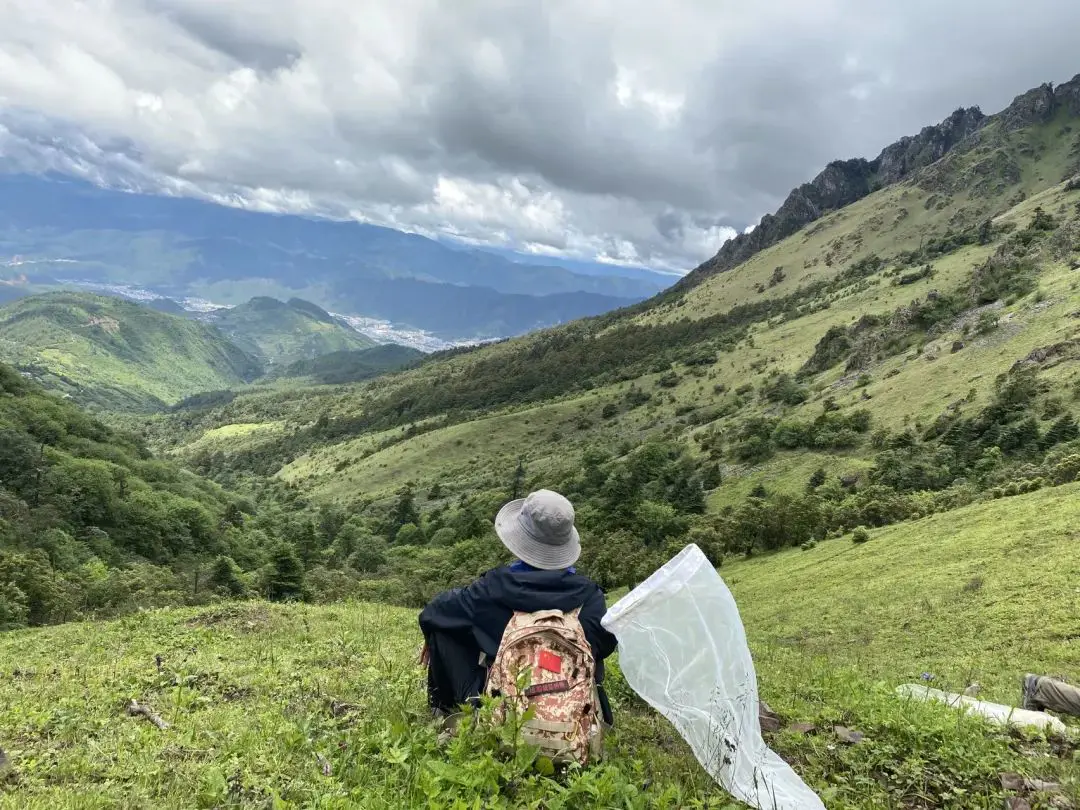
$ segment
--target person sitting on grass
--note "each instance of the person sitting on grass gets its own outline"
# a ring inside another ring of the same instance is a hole
[[[418,616],[425,642],[420,661],[428,667],[428,700],[435,716],[448,717],[466,702],[476,704],[486,688],[487,669],[495,659],[504,631],[513,614],[555,609],[567,612],[580,608],[579,619],[594,656],[600,706],[605,724],[612,725],[611,709],[602,685],[604,674],[603,662],[616,648],[616,638],[600,625],[607,608],[604,593],[594,581],[577,572],[574,566],[581,550],[573,506],[564,496],[550,490],[540,490],[504,505],[495,519],[495,531],[501,541],[516,558],[511,564],[490,570],[468,586],[445,591],[435,596]]]
[[[1061,680],[1045,676],[1027,674],[1023,681],[1023,709],[1041,711],[1048,710],[1058,713],[1080,717],[1080,689]]]

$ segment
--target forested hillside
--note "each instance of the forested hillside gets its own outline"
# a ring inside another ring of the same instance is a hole
[[[262,538],[254,542],[240,531],[244,509],[252,509],[209,482],[169,462],[154,459],[137,438],[114,431],[72,406],[46,393],[8,366],[0,364],[0,627],[50,623],[90,615],[119,613],[138,607],[181,602],[191,593],[214,586],[198,584],[197,561],[215,555],[230,555],[253,564],[270,552]]]
[[[256,298],[235,308],[227,308],[197,317],[167,299],[140,302],[82,292],[54,292],[28,297],[0,309],[0,361],[7,362],[51,390],[99,412],[159,411],[189,400],[204,402],[230,389],[282,377],[302,377],[321,382],[355,382],[401,368],[424,356],[421,352],[394,344],[379,345],[314,305],[296,298],[284,303],[271,298]]]
[[[396,344],[384,344],[366,349],[335,351],[306,360],[298,360],[281,369],[278,374],[282,376],[308,378],[313,382],[325,384],[337,384],[357,382],[419,363],[425,356],[421,351]]]
[[[215,326],[155,310],[132,301],[84,293],[54,292],[22,299],[0,308],[0,361],[12,364],[54,390],[70,396],[84,404],[111,410],[153,410],[197,391],[227,388],[255,380],[262,372],[260,361],[231,342]]]
[[[373,347],[375,342],[336,320],[328,313],[311,303],[298,299],[283,302],[273,298],[257,297],[233,308],[218,310],[209,317],[237,346],[258,359],[266,366],[286,366],[335,352],[355,351]]]
[[[317,507],[286,486],[263,480],[257,487],[225,489],[171,461],[153,457],[139,437],[108,427],[70,403],[42,389],[9,366],[0,364],[0,629],[120,614],[136,609],[172,604],[200,603],[231,597],[261,597],[282,600],[334,597],[342,569],[375,573],[395,554],[370,523],[331,506]],[[474,574],[498,558],[492,546],[476,545],[476,554],[464,554],[444,574],[458,578]],[[476,525],[482,526],[480,514],[463,510]]]

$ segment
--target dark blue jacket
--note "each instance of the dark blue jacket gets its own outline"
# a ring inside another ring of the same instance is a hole
[[[603,679],[603,660],[615,651],[616,638],[602,627],[600,622],[607,609],[604,593],[596,583],[573,570],[545,571],[516,564],[490,570],[470,585],[443,592],[434,597],[420,614],[419,624],[426,637],[431,631],[473,636],[478,653],[482,651],[490,661],[495,657],[506,626],[514,611],[530,612],[549,609],[570,610],[581,607],[579,617],[594,654],[598,681]]]
[[[599,683],[604,677],[603,660],[615,651],[616,638],[600,626],[606,610],[604,593],[596,583],[572,569],[551,571],[535,569],[521,563],[492,569],[468,586],[443,592],[434,597],[419,615],[419,624],[427,640],[434,634],[448,634],[464,649],[459,666],[477,667],[481,651],[489,663],[495,657],[505,629],[514,611],[530,612],[549,609],[568,611],[580,607],[579,618],[596,660],[596,678]]]

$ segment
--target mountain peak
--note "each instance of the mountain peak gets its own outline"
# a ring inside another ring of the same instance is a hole
[[[256,311],[273,311],[286,309],[287,305],[278,299],[268,296],[254,296],[246,304],[246,308]]]
[[[1006,132],[1032,125],[1047,122],[1063,108],[1073,115],[1080,115],[1080,73],[1071,80],[1055,88],[1052,83],[1046,83],[1017,96],[1009,106],[993,118],[1000,120]]]
[[[988,118],[976,107],[958,109],[937,125],[924,127],[917,135],[907,136],[888,146],[872,162],[862,158],[831,161],[813,180],[794,189],[775,214],[766,214],[754,230],[736,237],[723,244],[716,255],[686,276],[671,289],[680,291],[694,286],[708,276],[731,269],[766,248],[781,241],[826,214],[853,203],[882,187],[896,183],[940,159],[959,143],[985,124]]]
[[[326,323],[334,323],[335,321],[331,314],[317,305],[303,299],[293,297],[288,300],[287,306],[292,309],[316,320]]]
[[[1028,126],[1035,123],[1042,123],[1050,119],[1055,111],[1055,94],[1052,84],[1045,83],[1016,97],[1010,105],[997,116],[1006,130],[1010,131]]]
[[[885,148],[874,161],[876,178],[880,186],[896,183],[929,164],[937,161],[961,141],[984,125],[987,119],[978,107],[958,108],[939,124],[925,127],[916,136],[906,136]]]
[[[299,298],[292,298],[287,302],[261,295],[233,308],[220,310],[210,315],[209,320],[217,325],[242,349],[269,366],[279,366],[339,351],[365,349],[375,345],[372,340],[333,318],[329,313],[312,303]]]

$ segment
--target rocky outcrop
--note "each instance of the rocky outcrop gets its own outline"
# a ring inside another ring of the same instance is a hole
[[[1071,80],[1057,87],[1054,94],[1055,102],[1058,107],[1065,108],[1072,115],[1080,116],[1080,73]]]
[[[958,109],[939,125],[925,127],[917,136],[906,136],[883,150],[874,163],[878,182],[883,186],[895,183],[940,159],[985,123],[986,118],[977,107]]]
[[[1055,94],[1052,84],[1047,83],[1016,97],[1008,107],[995,117],[1000,120],[1005,131],[1013,131],[1034,124],[1045,123],[1056,113]]]
[[[689,282],[691,287],[703,277],[732,268],[769,246],[778,242],[829,212],[845,206],[867,195],[872,190],[870,184],[873,174],[870,163],[862,158],[831,163],[812,181],[793,190],[776,213],[765,215],[754,230],[726,242],[716,256],[683,279],[679,285]],[[691,276],[700,276],[695,281]]]
[[[817,177],[793,190],[776,213],[765,215],[754,230],[727,241],[715,256],[684,277],[672,290],[686,289],[699,283],[706,277],[735,267],[762,250],[781,241],[822,216],[859,200],[881,187],[895,183],[939,159],[984,123],[986,117],[976,108],[958,109],[939,125],[925,127],[918,135],[905,137],[888,147],[872,162],[861,158],[831,162]]]
[[[1035,349],[1024,358],[1018,361],[1012,366],[1011,371],[1015,372],[1029,366],[1046,364],[1052,360],[1054,365],[1062,361],[1076,356],[1080,351],[1080,339],[1065,341]]]
[[[672,287],[670,294],[678,295],[712,275],[734,268],[762,250],[783,240],[826,214],[853,203],[882,187],[900,182],[955,151],[977,143],[971,136],[993,120],[999,122],[1006,131],[1048,121],[1062,108],[1080,117],[1080,79],[1080,75],[1056,88],[1047,83],[1019,96],[1001,113],[987,118],[977,107],[959,109],[939,124],[926,127],[916,135],[905,137],[887,147],[872,161],[857,159],[832,162],[813,180],[793,190],[775,214],[767,214],[753,231],[739,235],[724,243],[717,254],[694,270]]]

